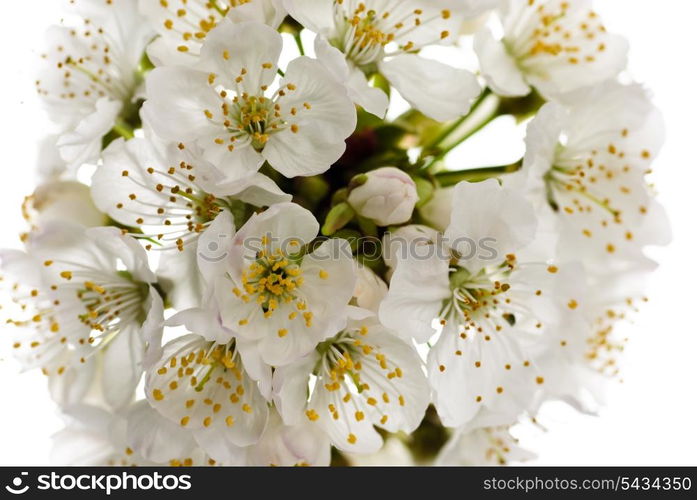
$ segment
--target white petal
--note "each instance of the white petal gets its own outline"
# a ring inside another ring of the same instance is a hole
[[[530,86],[526,83],[522,72],[517,66],[515,61],[507,52],[505,46],[501,41],[495,40],[489,28],[483,28],[474,36],[474,48],[479,60],[481,71],[489,87],[498,95],[509,97],[516,97],[528,95],[531,90]]]
[[[357,280],[355,289],[353,294],[358,306],[372,311],[377,314],[381,303],[388,291],[387,284],[369,268],[360,264],[357,268]]]
[[[220,104],[219,96],[215,92],[208,84],[208,75],[204,72],[181,67],[159,67],[151,71],[146,82],[148,99],[142,107],[142,116],[159,136],[165,139],[178,142],[187,139],[196,139],[214,135],[219,131],[218,127],[210,122],[204,113],[206,109],[213,110],[218,108]]]
[[[330,30],[334,25],[334,20],[333,5],[329,2],[318,2],[315,0],[284,0],[284,5],[289,14],[306,28],[317,33],[324,33]]]
[[[228,17],[235,22],[253,21],[266,24],[274,28],[278,28],[287,14],[283,5],[283,0],[254,0],[254,1],[232,5],[228,14]]]
[[[283,192],[273,180],[266,176],[260,173],[255,173],[249,176],[231,181],[216,182],[209,185],[201,183],[203,187],[207,187],[209,192],[217,196],[230,196],[252,205],[259,207],[267,207],[277,203],[288,202],[292,201],[292,196]]]
[[[523,171],[529,178],[528,182],[531,188],[537,188],[534,193],[540,196],[545,196],[543,182],[543,177],[552,166],[555,159],[556,149],[559,143],[564,124],[568,118],[568,112],[560,105],[553,103],[548,103],[543,106],[533,120],[529,123],[525,140],[526,144],[526,152],[523,165]]]
[[[190,331],[196,333],[208,341],[224,345],[231,341],[233,337],[231,332],[222,327],[220,320],[215,311],[202,308],[194,308],[181,311],[169,318],[166,322],[166,326],[185,326]]]
[[[75,172],[72,168],[68,169],[65,161],[61,158],[57,143],[60,134],[51,134],[43,138],[38,145],[37,159],[36,164],[42,181],[45,181],[57,179],[65,174],[69,179],[74,178]]]
[[[361,357],[363,381],[370,386],[369,392],[379,401],[376,407],[380,416],[376,415],[373,423],[391,432],[401,432],[412,433],[420,424],[430,401],[430,391],[423,369],[423,364],[414,347],[380,325],[367,323],[368,331],[361,339],[362,343],[373,348],[370,354]],[[385,357],[378,359],[379,354]],[[385,418],[384,422],[379,419]]]
[[[56,180],[42,183],[37,187],[32,195],[31,206],[36,212],[31,218],[31,223],[39,227],[44,226],[54,220],[71,220],[86,227],[96,227],[105,225],[108,221],[105,215],[99,211],[92,201],[89,187],[79,182],[67,180],[63,181]]]
[[[51,452],[51,462],[57,465],[69,465],[84,466],[88,464],[98,466],[104,465],[113,456],[115,451],[112,443],[109,438],[109,427],[112,417],[110,413],[100,408],[86,405],[76,405],[67,409],[64,415],[68,421],[66,428],[53,435],[53,444]]]
[[[435,333],[432,323],[439,315],[443,300],[450,296],[449,277],[449,259],[434,255],[429,258],[414,256],[399,261],[390,283],[390,289],[380,308],[379,314],[381,322],[405,339],[415,338],[417,342],[423,343],[428,341]]]
[[[445,233],[446,243],[461,254],[460,263],[474,273],[488,264],[502,261],[506,256],[527,245],[532,241],[536,233],[537,221],[533,208],[519,193],[499,185],[497,180],[492,179],[479,183],[462,182],[457,185],[453,194],[453,209],[450,225]]]
[[[111,130],[122,107],[121,103],[105,97],[96,102],[94,113],[87,116],[78,124],[74,131],[62,135],[58,140],[58,145],[62,159],[72,168],[76,168],[86,163],[96,163],[99,158],[102,146],[102,137]]]
[[[111,407],[117,409],[122,408],[133,400],[136,388],[142,375],[142,363],[145,347],[140,330],[133,325],[122,329],[108,345],[104,353],[102,382],[105,399]]]
[[[139,0],[139,9],[161,36],[148,46],[148,54],[156,66],[190,66],[196,63],[202,42],[200,36],[191,36],[192,28],[199,34],[207,35],[205,31],[201,28],[202,22],[207,26],[214,25],[224,17],[213,5],[201,0],[170,0],[163,2],[156,0]]]
[[[517,344],[505,335],[490,334],[490,340],[485,340],[484,335],[470,333],[463,340],[454,324],[447,326],[436,344],[429,353],[428,364],[429,381],[433,387],[435,404],[443,424],[449,427],[457,427],[465,424],[475,417],[480,410],[485,407],[512,419],[516,417],[525,407],[532,395],[539,372],[532,366],[523,366],[526,359]]]
[[[273,375],[273,389],[274,393],[273,400],[286,425],[297,425],[302,422],[307,402],[309,380],[312,372],[318,360],[318,354],[314,352],[304,358],[286,366],[277,368]]]
[[[217,75],[220,82],[228,88],[240,88],[242,92],[247,92],[251,95],[257,95],[261,86],[270,85],[276,77],[276,65],[282,49],[282,38],[276,30],[260,23],[252,22],[232,23],[228,18],[219,23],[217,27],[208,34],[201,50],[199,68],[203,70]],[[241,83],[236,83],[236,78],[242,78]],[[264,67],[270,63],[271,67]]]
[[[343,53],[333,46],[322,36],[317,36],[315,40],[315,52],[317,57],[339,83],[346,86],[350,98],[357,104],[361,106],[370,113],[384,119],[390,100],[383,90],[370,86],[364,73],[358,68],[350,67]]]
[[[236,445],[233,439],[231,441],[231,436],[222,429],[218,428],[212,428],[208,429],[199,429],[193,432],[196,441],[201,448],[212,458],[218,462],[225,465],[243,465],[246,463],[248,450],[243,446]]]
[[[180,44],[178,39],[174,39],[167,37],[159,36],[150,43],[146,49],[147,56],[156,67],[169,66],[190,66],[198,62],[197,56],[201,46],[196,45],[195,51],[190,50],[186,52],[178,50]]]
[[[335,162],[339,159],[345,150],[345,139],[354,131],[356,124],[356,111],[344,88],[336,83],[334,79],[321,63],[307,57],[301,57],[292,61],[288,66],[283,83],[295,85],[296,90],[288,92],[287,96],[279,100],[289,126],[282,131],[272,134],[262,153],[272,166],[287,177],[314,175],[325,172]],[[296,116],[289,113],[293,107],[298,110]]]
[[[409,103],[424,114],[439,121],[445,121],[457,118],[464,115],[469,111],[471,103],[480,94],[481,89],[475,75],[465,70],[457,69],[442,63],[424,58],[413,54],[404,54],[380,63],[380,70],[390,82]]]
[[[227,262],[230,256],[229,252],[235,235],[235,224],[231,213],[224,211],[219,214],[198,239],[197,250],[198,266],[205,282],[212,286],[216,277],[224,273],[227,266]]]
[[[261,439],[250,451],[247,465],[266,466],[291,466],[302,465],[325,466],[330,464],[330,443],[328,437],[315,426],[309,423],[303,422],[299,425],[293,426],[284,425],[277,413],[273,412],[266,430]]]
[[[166,162],[151,145],[148,141],[140,138],[135,138],[128,141],[121,139],[112,142],[103,153],[103,165],[97,169],[92,177],[91,190],[93,199],[98,208],[115,220],[127,226],[135,225],[136,218],[140,216],[131,212],[142,212],[141,203],[130,200],[129,195],[135,194],[138,200],[158,206],[162,204],[162,196],[150,189],[141,186],[150,184],[145,173],[146,165],[153,168],[166,166]],[[155,224],[160,221],[154,218],[144,218],[144,222]],[[128,176],[123,175],[124,171],[128,172]],[[118,209],[119,203],[122,208]]]
[[[342,398],[345,394],[338,390],[330,391],[321,387],[314,391],[312,398],[308,405],[309,411],[318,413],[319,417],[314,424],[319,426],[326,432],[334,446],[343,451],[358,453],[373,453],[380,449],[383,442],[382,437],[375,429],[371,420],[367,418],[357,419],[356,412],[365,410],[363,402],[354,405],[354,400],[360,396],[352,397],[350,404],[344,404]],[[330,381],[318,380],[318,383],[327,383]],[[328,408],[336,408],[334,413]],[[339,418],[334,418],[334,414]]]
[[[167,463],[173,459],[189,456],[196,445],[191,433],[183,429],[178,425],[164,418],[155,410],[151,407],[147,401],[143,400],[136,403],[129,409],[127,416],[127,440],[130,447],[137,453],[148,460],[157,463]]]
[[[164,306],[162,298],[154,287],[150,286],[145,308],[148,312],[146,318],[141,327],[142,333],[142,338],[145,343],[145,353],[143,361],[144,370],[150,368],[161,356],[164,319]]]
[[[272,386],[272,367],[265,363],[259,352],[255,347],[241,339],[237,339],[236,343],[247,374],[254,380],[257,381],[259,390],[264,399],[271,400],[273,387]]]
[[[96,373],[97,363],[94,357],[86,358],[85,363],[76,364],[73,358],[73,364],[61,363],[65,367],[65,371],[59,375],[56,371],[49,372],[48,383],[49,392],[53,401],[60,407],[67,407],[82,402],[93,385]],[[60,363],[61,359],[56,359],[53,363]],[[65,361],[71,361],[69,358]]]
[[[274,168],[285,176],[291,178],[299,176],[314,176],[325,172],[344,154],[346,147],[344,141],[326,141],[324,137],[326,130],[316,123],[311,122],[303,124],[296,134],[285,131],[273,135],[265,147],[262,155]]]
[[[85,235],[89,239],[99,248],[104,252],[121,260],[124,264],[129,272],[133,275],[134,279],[151,283],[157,281],[154,273],[150,270],[147,255],[143,247],[134,239],[129,236],[123,235],[119,229],[112,227],[102,227],[100,228],[90,228],[85,231]]]
[[[534,454],[520,447],[517,440],[510,433],[507,427],[487,427],[473,430],[458,430],[439,453],[436,461],[436,465],[447,466],[466,466],[503,465],[513,462],[525,461],[534,458]]]
[[[177,250],[162,252],[157,271],[158,282],[165,292],[168,300],[175,310],[183,310],[202,306],[203,302],[207,297],[206,292],[206,286],[198,266],[198,250],[197,245],[185,245],[182,252]]]

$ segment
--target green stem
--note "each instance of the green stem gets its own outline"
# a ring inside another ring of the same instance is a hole
[[[424,147],[424,156],[431,156],[423,169],[428,169],[441,160],[450,152],[458,146],[481,130],[499,116],[500,105],[501,99],[486,89],[474,104],[470,113],[454,122],[446,129],[430,144]]]
[[[277,72],[281,77],[285,77],[285,73],[279,68],[278,67]]]
[[[134,128],[123,120],[119,118],[114,125],[113,130],[115,132],[122,137],[128,140],[134,138],[135,136],[134,132]]]
[[[301,56],[305,56],[305,52],[301,36],[301,32],[298,32],[294,34],[294,38],[300,54]]]
[[[519,171],[522,167],[522,160],[509,165],[477,168],[458,171],[447,171],[436,174],[435,177],[441,187],[447,187],[455,185],[462,181],[477,182],[502,175],[513,173]]]
[[[491,91],[487,88],[482,93],[474,102],[471,107],[470,112],[466,115],[454,121],[447,127],[443,129],[439,135],[438,135],[428,143],[423,146],[425,151],[435,148],[443,141],[449,137],[457,128],[475,112],[481,104],[483,100],[491,94]]]

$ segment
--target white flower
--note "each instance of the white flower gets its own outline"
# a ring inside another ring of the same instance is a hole
[[[86,185],[76,181],[61,181],[56,180],[43,183],[37,187],[33,194],[25,198],[22,211],[26,221],[30,226],[31,230],[40,230],[56,221],[69,221],[87,227],[97,227],[105,225],[108,221],[107,216],[98,210],[91,198],[90,188]]]
[[[189,334],[173,340],[164,347],[162,357],[147,373],[145,388],[148,401],[160,414],[181,427],[190,430],[201,447],[215,460],[228,464],[242,464],[246,457],[244,448],[257,442],[265,428],[268,416],[268,406],[256,380],[251,377],[234,340],[226,344],[212,342],[197,334]],[[194,330],[195,323],[191,323],[184,312],[170,320],[169,325],[187,323],[187,329]],[[270,379],[271,374],[268,368],[262,374]]]
[[[206,157],[230,177],[239,178],[258,170],[265,160],[275,169],[287,177],[314,175],[326,171],[345,151],[345,140],[355,129],[357,112],[343,89],[320,63],[304,56],[289,62],[284,78],[275,83],[282,44],[281,35],[268,26],[251,22],[235,24],[225,19],[207,37],[201,51],[201,70],[179,67],[160,67],[152,71],[147,80],[148,98],[143,109],[144,116],[157,134],[171,141],[195,141],[206,152]]]
[[[461,183],[454,188],[451,223],[445,234],[446,253],[410,253],[406,259],[400,259],[391,281],[389,292],[380,309],[380,321],[405,337],[425,344],[437,332],[435,320],[440,323],[440,335],[428,354],[429,381],[435,392],[435,404],[444,425],[458,427],[472,420],[483,408],[512,418],[528,405],[536,387],[544,383],[545,378],[530,355],[531,347],[546,342],[546,330],[561,327],[568,313],[578,308],[582,299],[571,290],[579,277],[539,261],[519,261],[514,253],[531,241],[536,228],[533,210],[520,195],[500,187],[495,179],[477,184]],[[488,246],[477,246],[489,237]]]
[[[528,1],[506,0],[499,11],[504,33],[502,40],[496,40],[489,28],[483,28],[475,37],[474,47],[479,59],[482,73],[493,91],[504,96],[523,96],[529,94],[532,86],[546,96],[569,92],[582,87],[590,86],[615,77],[625,67],[628,47],[626,41],[622,37],[608,33],[599,17],[591,8],[591,0],[534,0]]]
[[[301,421],[298,425],[290,426],[284,424],[280,416],[276,410],[271,410],[269,417],[269,421],[261,438],[257,444],[249,447],[247,454],[247,465],[256,466],[329,466],[331,457],[331,449],[329,440],[326,434],[308,421]]]
[[[391,167],[383,167],[369,172],[361,177],[361,183],[350,191],[348,202],[356,211],[359,215],[371,219],[381,226],[397,225],[405,223],[411,218],[414,208],[418,200],[416,185],[409,175],[397,168]]]
[[[334,446],[344,451],[362,453],[375,453],[382,445],[382,439],[373,426],[378,426],[390,432],[412,432],[420,424],[429,401],[429,390],[422,368],[422,363],[413,347],[404,342],[377,322],[369,311],[353,310],[352,319],[343,331],[320,345],[316,352],[295,364],[277,369],[274,374],[274,401],[286,423],[292,425],[306,419],[325,431],[329,436]]]
[[[538,398],[540,403],[547,399],[559,399],[586,413],[595,413],[605,399],[607,380],[620,378],[622,355],[628,342],[627,329],[634,315],[648,300],[644,294],[649,275],[656,267],[650,263],[640,262],[631,268],[589,277],[583,316],[568,323],[564,329],[554,332],[559,342],[553,342],[536,358],[539,364],[545,367],[545,371],[555,373],[549,379]]]
[[[172,66],[189,66],[197,63],[201,48],[208,34],[212,30],[226,17],[234,22],[255,21],[277,28],[286,16],[282,4],[282,0],[163,0],[139,0],[139,6],[142,13],[149,20],[160,36],[148,46],[148,55],[157,66],[167,65]]]
[[[93,355],[101,354],[102,388],[106,402],[114,408],[120,408],[130,402],[145,365],[152,361],[157,354],[162,333],[163,309],[162,299],[152,285],[156,276],[149,270],[145,251],[132,238],[125,236],[116,228],[97,228],[85,229],[64,224],[55,224],[40,233],[34,234],[29,242],[29,254],[35,267],[43,271],[41,286],[33,289],[27,300],[33,303],[36,313],[31,319],[15,321],[18,326],[40,324],[43,340],[32,340],[26,347],[37,364],[54,366],[57,376],[88,363]],[[55,366],[55,361],[67,359],[72,363]],[[19,350],[26,348],[23,341],[14,345]]]
[[[554,218],[558,225],[560,257],[566,259],[580,259],[592,269],[605,274],[610,262],[617,260],[642,260],[641,247],[650,244],[666,244],[670,239],[666,218],[645,179],[651,164],[663,143],[663,123],[660,115],[652,105],[645,91],[639,86],[625,86],[610,82],[595,88],[578,92],[570,97],[570,105],[547,104],[528,127],[527,149],[522,176],[525,180],[525,187],[541,214]]]
[[[43,65],[37,81],[37,90],[51,117],[61,127],[58,142],[61,155],[71,168],[98,161],[103,139],[115,126],[124,126],[137,111],[135,104],[142,79],[139,72],[139,66],[146,46],[154,34],[137,12],[137,0],[121,0],[117,2],[98,2],[94,0],[76,0],[75,7],[83,22],[78,27],[54,26],[48,30],[48,51],[42,55]]]
[[[431,2],[412,0],[367,0],[363,2],[332,0],[285,0],[286,10],[306,28],[318,34],[315,50],[318,56],[330,69],[335,76],[346,84],[354,101],[378,116],[384,116],[388,103],[386,96],[370,86],[366,77],[381,72],[408,102],[428,116],[441,121],[452,119],[467,113],[472,100],[480,93],[480,86],[472,73],[417,55],[418,50],[431,45],[453,43],[464,18],[474,15],[475,11],[468,12],[468,6],[451,2]]]
[[[66,407],[81,402],[93,383],[96,367],[96,360],[92,357],[85,357],[88,349],[79,347],[67,348],[67,336],[60,333],[60,325],[57,321],[53,299],[49,294],[50,290],[42,278],[40,260],[24,252],[16,250],[1,250],[0,255],[0,268],[3,274],[3,284],[10,287],[11,304],[4,305],[3,313],[9,317],[5,320],[9,325],[17,326],[19,331],[11,333],[15,357],[25,370],[40,368],[47,378],[50,396],[59,406]]]
[[[203,158],[197,147],[186,146],[182,143],[160,145],[144,139],[135,139],[128,141],[115,141],[104,153],[104,164],[95,173],[92,179],[92,195],[99,208],[119,223],[141,230],[132,234],[136,238],[148,238],[152,241],[145,249],[171,250],[175,248],[181,252],[188,245],[196,247],[198,238],[221,212],[233,213],[245,210],[244,204],[266,206],[277,202],[290,201],[290,196],[285,194],[269,179],[261,174],[254,173],[238,181],[230,182],[213,166]]]
[[[276,366],[289,363],[307,354],[320,342],[336,333],[345,325],[347,308],[355,287],[355,267],[348,243],[343,240],[335,239],[324,242],[314,249],[306,247],[317,235],[320,226],[310,212],[293,203],[283,203],[274,205],[261,214],[254,215],[237,233],[225,249],[226,259],[216,268],[210,262],[216,257],[207,255],[204,247],[199,250],[199,263],[213,267],[213,276],[207,280],[215,285],[214,303],[218,307],[223,326],[233,331],[239,339],[252,344],[250,348],[256,350],[266,363]],[[220,241],[212,227],[206,234],[206,241]]]
[[[502,426],[473,429],[468,427],[456,430],[448,442],[440,452],[436,460],[436,465],[447,466],[479,466],[504,465],[514,462],[520,462],[532,459],[535,455],[519,446],[518,441],[510,433],[509,427]]]

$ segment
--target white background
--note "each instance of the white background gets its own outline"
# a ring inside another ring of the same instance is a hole
[[[697,2],[690,0],[596,0],[596,7],[610,30],[626,35],[632,44],[630,70],[635,79],[653,89],[657,105],[664,111],[668,128],[668,142],[655,166],[655,181],[672,220],[674,241],[671,247],[653,252],[663,265],[653,278],[648,294],[651,300],[634,324],[623,370],[624,383],[611,388],[607,405],[597,417],[579,415],[561,404],[548,407],[539,418],[548,431],[525,431],[521,436],[524,445],[538,453],[537,464],[651,464],[660,465],[696,464],[695,451],[697,444],[697,275],[695,258],[697,221],[697,76],[695,66]],[[34,184],[35,144],[48,127],[34,95],[34,73],[45,27],[58,19],[56,0],[14,1],[0,18],[0,46],[2,66],[0,92],[0,247],[18,246],[17,235],[24,230],[19,209],[23,196],[30,193]],[[62,426],[47,395],[44,378],[36,372],[19,375],[17,365],[7,353],[7,328],[0,324],[0,464],[47,464],[51,435]]]

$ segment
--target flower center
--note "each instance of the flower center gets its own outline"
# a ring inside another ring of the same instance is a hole
[[[644,170],[638,166],[639,162],[646,162],[652,158],[651,151],[643,150],[637,154],[625,150],[618,144],[630,134],[625,128],[617,137],[618,142],[610,142],[606,148],[598,148],[586,153],[575,153],[562,146],[559,147],[554,166],[545,175],[548,202],[553,209],[559,213],[568,216],[577,214],[594,218],[581,231],[585,238],[594,238],[594,232],[614,226],[626,226],[623,231],[625,240],[630,242],[635,238],[630,226],[636,217],[648,214],[648,208],[641,203],[641,197],[636,197],[636,185],[637,177],[649,173],[648,169]],[[605,248],[608,253],[615,253],[617,241],[608,241]]]
[[[232,208],[233,200],[219,198],[206,192],[199,186],[193,173],[194,166],[182,160],[177,168],[171,167],[165,170],[150,167],[144,171],[148,174],[141,179],[126,170],[122,172],[122,177],[127,177],[140,188],[158,196],[159,202],[141,200],[136,193],[130,193],[127,200],[117,203],[116,208],[122,210],[128,204],[128,212],[134,215],[134,223],[135,227],[152,226],[157,228],[155,232],[150,233],[143,231],[131,233],[133,237],[150,241],[144,248],[151,251],[156,244],[156,250],[168,250],[176,247],[179,251],[183,251],[186,244],[196,240],[221,211]],[[184,145],[180,144],[179,149],[185,149]]]
[[[305,301],[298,297],[297,291],[303,284],[303,272],[299,265],[300,253],[287,255],[279,248],[272,250],[268,244],[268,240],[265,236],[262,240],[264,248],[257,253],[257,260],[251,263],[242,275],[242,284],[244,291],[234,287],[233,293],[245,302],[255,301],[263,309],[265,318],[270,318],[281,304],[289,304],[295,302],[298,311],[305,311],[306,307]],[[306,326],[312,326],[312,312],[304,312]],[[299,247],[298,241],[292,241],[290,246]],[[289,319],[294,319],[298,315],[294,311]],[[279,336],[285,336],[286,332],[279,332]]]
[[[596,43],[591,43],[595,40],[601,38],[606,31],[595,12],[589,11],[586,16],[574,15],[569,12],[570,6],[568,2],[557,2],[546,4],[538,2],[529,2],[529,8],[533,10],[527,23],[528,28],[524,31],[519,40],[507,41],[508,50],[522,66],[533,65],[542,61],[556,60],[563,57],[568,64],[594,63],[598,54],[602,54],[606,49],[606,45],[600,40]]]
[[[238,131],[246,132],[252,139],[252,146],[258,151],[262,150],[265,145],[268,141],[270,135],[284,126],[285,122],[282,118],[280,111],[280,105],[276,105],[270,100],[263,96],[248,96],[243,94],[241,99],[235,99],[228,115],[235,118],[236,127]],[[232,128],[231,132],[235,132]]]
[[[330,403],[324,408],[309,408],[306,412],[306,417],[313,422],[323,418],[330,418],[334,420],[349,419],[359,422],[367,418],[375,418],[375,424],[385,425],[396,406],[403,407],[408,402],[395,383],[404,376],[402,369],[377,346],[372,344],[367,337],[369,329],[366,325],[346,330],[331,339],[320,344],[317,349],[320,354],[320,358],[312,373],[318,379],[314,390],[325,390],[332,394]],[[358,437],[350,432],[347,436],[347,442],[354,445],[357,441]],[[323,417],[325,410],[329,414]]]
[[[65,311],[75,315],[76,319],[95,333],[87,339],[87,343],[94,345],[97,341],[97,347],[104,347],[127,325],[134,324],[141,325],[145,319],[146,313],[143,306],[149,290],[146,284],[135,281],[128,271],[119,271],[115,273],[109,273],[75,262],[60,261],[60,263],[70,266],[73,270],[62,271],[59,276],[65,281],[54,288],[57,293],[65,293],[67,299],[73,297],[78,300],[62,301],[60,305]],[[54,265],[54,261],[47,261],[43,264],[47,267]],[[80,344],[84,343],[85,339],[80,339]]]
[[[380,11],[369,8],[361,1],[354,10],[341,0],[334,0],[334,16],[338,34],[330,40],[333,45],[342,50],[348,59],[361,68],[375,70],[370,67],[385,57],[402,52],[417,51],[424,46],[440,42],[451,34],[447,31],[442,31],[439,38],[417,44],[408,38],[413,31],[427,24],[449,19],[452,15],[448,9],[429,14],[420,9],[407,9],[397,1],[387,2]],[[392,53],[386,52],[386,47],[393,42],[397,43],[396,50]]]
[[[235,80],[235,89],[226,89],[216,84],[217,75],[209,73],[208,84],[215,88],[221,100],[220,108],[216,110],[204,109],[203,113],[209,121],[221,127],[221,135],[212,139],[216,145],[226,147],[230,153],[241,147],[250,146],[259,152],[263,150],[271,135],[289,128],[294,133],[299,132],[299,125],[292,122],[302,110],[309,110],[313,107],[306,101],[299,107],[294,106],[283,107],[283,99],[298,89],[293,83],[284,83],[271,95],[267,97],[268,85],[250,88],[248,83],[250,76],[248,68],[242,68]],[[261,73],[275,69],[274,63],[268,62],[261,65]],[[231,55],[225,50],[222,55],[223,60],[229,60]]]
[[[219,344],[199,338],[183,346],[163,361],[161,366],[152,374],[151,385],[151,394],[155,404],[162,402],[172,405],[169,409],[178,420],[182,427],[202,426],[206,428],[219,423],[228,428],[238,425],[239,418],[255,413],[254,404],[253,387],[245,371],[234,341],[227,344]]]
[[[225,372],[229,371],[240,381],[243,375],[240,367],[239,356],[235,348],[234,341],[226,345],[211,343],[195,352],[191,352],[185,356],[180,357],[180,364],[185,368],[191,367],[191,370],[184,370],[184,374],[189,377],[189,382],[196,392],[202,392],[210,381],[213,374],[218,370]]]
[[[506,294],[512,287],[503,281],[507,276],[511,268],[508,262],[502,266],[490,271],[484,269],[475,275],[465,269],[461,268],[452,273],[450,277],[452,296],[447,300],[443,310],[442,318],[453,318],[467,330],[483,331],[483,326],[492,327],[495,331],[500,331],[502,327],[497,318],[502,318],[510,325],[515,324],[515,315],[510,311],[512,304],[512,299]]]

